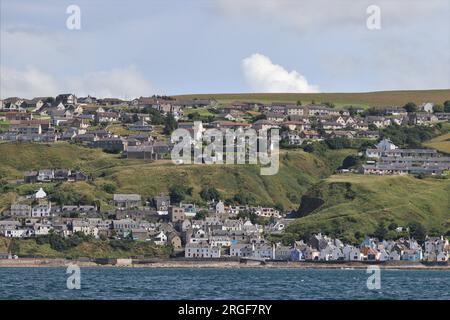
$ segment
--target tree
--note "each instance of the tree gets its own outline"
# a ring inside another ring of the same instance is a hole
[[[422,242],[425,240],[426,235],[426,231],[424,227],[419,223],[411,223],[408,225],[410,236],[417,240],[417,241]]]
[[[188,195],[192,195],[192,187],[177,186],[173,186],[169,188],[169,193],[170,201],[173,203],[179,203],[183,201],[186,197]]]
[[[195,216],[195,220],[204,220],[208,215],[208,211],[206,210],[201,210],[197,212]]]
[[[235,194],[233,197],[233,202],[243,205],[251,205],[255,203],[256,201],[252,194],[246,193],[242,194],[238,193],[240,194]]]
[[[301,106],[302,104],[302,103],[299,99],[296,103],[297,106]]]
[[[412,102],[409,102],[407,103],[402,107],[409,113],[417,112],[418,109],[416,104]]]
[[[178,125],[177,122],[172,113],[169,113],[165,120],[165,124],[163,132],[164,134],[169,135],[176,129],[177,129]]]
[[[387,229],[392,231],[397,229],[398,228],[398,224],[394,223],[390,223],[388,227],[389,228]]]
[[[444,112],[450,112],[450,100],[448,100],[444,102]]]
[[[110,194],[112,194],[116,191],[117,187],[113,184],[111,183],[107,183],[103,185],[102,188],[104,191]]]
[[[285,211],[284,207],[282,203],[279,202],[275,204],[274,208],[277,210],[281,213],[283,213]]]
[[[201,191],[200,194],[201,198],[206,201],[216,200],[220,199],[220,194],[216,188],[207,186],[204,186]]]
[[[437,104],[433,106],[433,113],[440,113],[444,112],[444,106],[439,104]]]
[[[385,239],[388,231],[387,230],[383,222],[380,222],[375,230],[374,235],[374,236],[380,240],[380,241]]]
[[[360,158],[357,156],[353,155],[349,155],[343,160],[341,168],[343,169],[347,169],[353,167],[354,167],[360,164]]]

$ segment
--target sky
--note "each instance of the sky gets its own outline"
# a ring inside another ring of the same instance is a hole
[[[81,96],[132,98],[157,94],[269,92],[361,92],[388,90],[445,89],[450,87],[450,1],[446,0],[210,0],[70,0],[0,0],[0,98],[17,96],[26,98],[71,93]],[[75,21],[73,11],[67,12],[69,5],[76,5],[80,10],[80,29],[69,29],[66,23]],[[375,4],[380,12],[369,8]]]

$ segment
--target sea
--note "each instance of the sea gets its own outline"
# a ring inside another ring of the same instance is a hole
[[[247,268],[243,269],[199,268],[131,268],[103,267],[93,268],[89,267],[73,271],[62,268],[0,268],[0,300],[40,299],[126,299],[137,300],[146,299],[177,300],[213,300],[217,299],[234,300],[274,300],[330,299],[334,300],[351,299],[390,299],[394,300],[437,299],[450,300],[450,271],[440,270],[379,270],[379,274],[360,269],[281,269]]]

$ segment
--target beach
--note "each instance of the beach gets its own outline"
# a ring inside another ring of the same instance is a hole
[[[99,263],[94,261],[82,260],[73,260],[57,258],[21,258],[17,259],[0,259],[0,268],[18,268],[22,267],[26,268],[53,267],[65,267],[76,264],[80,267],[123,267],[146,268],[269,268],[287,268],[310,269],[365,269],[369,266],[377,266],[383,269],[399,269],[422,270],[450,270],[450,266],[448,263],[444,264],[425,264],[420,262],[398,261],[391,261],[382,263],[378,262],[362,261],[348,262],[350,261],[341,262],[315,261],[317,262],[299,261],[274,261],[234,260],[200,260],[178,259],[154,259],[150,260],[128,259],[113,259],[106,263]]]

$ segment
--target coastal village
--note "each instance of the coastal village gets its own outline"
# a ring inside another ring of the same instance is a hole
[[[3,237],[23,239],[48,235],[54,233],[66,238],[80,233],[93,238],[112,238],[133,241],[150,241],[159,246],[169,246],[177,253],[189,259],[241,258],[254,260],[309,261],[370,261],[447,262],[450,249],[449,241],[443,237],[427,237],[423,245],[412,239],[382,240],[367,237],[359,246],[349,245],[321,234],[312,235],[308,241],[295,241],[290,247],[267,240],[267,236],[280,234],[293,219],[286,218],[274,208],[227,206],[221,201],[212,201],[207,208],[200,208],[188,203],[171,204],[170,197],[163,195],[157,196],[144,206],[142,197],[137,194],[114,194],[113,200],[115,208],[114,219],[103,219],[95,206],[52,206],[45,192],[42,188],[33,195],[33,206],[20,204],[12,205],[10,211],[6,214],[10,219],[0,221],[0,233]],[[240,217],[239,212],[251,212],[260,217],[269,218],[271,222],[263,226]],[[207,211],[208,216],[203,219],[198,219],[198,212]],[[12,253],[1,253],[2,258],[13,259]],[[403,232],[403,227],[396,227],[397,232]]]
[[[142,97],[129,101],[112,98],[77,97],[72,94],[62,94],[55,97],[39,97],[32,99],[10,98],[0,101],[0,140],[4,143],[73,143],[120,155],[124,159],[148,161],[161,161],[169,159],[172,146],[169,128],[185,128],[194,134],[194,121],[202,121],[204,129],[213,128],[221,130],[243,128],[262,130],[279,129],[281,134],[281,147],[287,149],[303,146],[327,139],[339,139],[347,141],[362,139],[369,141],[367,148],[359,153],[366,161],[359,167],[340,169],[339,173],[375,175],[422,175],[441,176],[450,170],[450,157],[433,149],[401,148],[379,133],[389,126],[418,126],[429,127],[450,121],[450,103],[443,108],[427,103],[409,108],[389,106],[370,111],[354,107],[336,108],[332,103],[289,104],[283,103],[235,102],[225,105],[211,99],[178,100],[168,97]],[[23,173],[23,179],[15,183],[22,185],[32,184],[40,187],[14,203],[2,213],[0,223],[0,237],[19,239],[37,238],[54,234],[66,239],[78,234],[97,239],[111,239],[150,242],[157,246],[170,247],[174,256],[189,259],[236,259],[290,261],[398,261],[447,263],[450,250],[449,240],[443,236],[429,236],[420,244],[412,238],[399,237],[396,241],[367,237],[360,245],[348,244],[319,233],[287,245],[274,241],[293,220],[290,213],[274,207],[224,203],[223,199],[210,197],[205,205],[172,200],[170,195],[162,193],[149,198],[136,194],[114,193],[107,212],[95,204],[55,203],[46,190],[46,184],[56,182],[89,182],[96,178],[76,168],[36,168]],[[17,257],[11,252],[2,252],[0,258],[12,259]],[[395,226],[394,230],[400,234],[406,231],[406,226]]]

